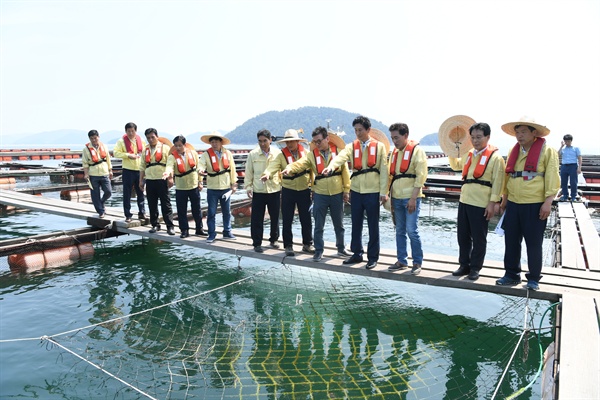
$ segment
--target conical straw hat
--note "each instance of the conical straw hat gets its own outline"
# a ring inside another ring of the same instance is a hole
[[[327,137],[328,137],[330,144],[332,144],[340,151],[345,148],[346,144],[343,139],[334,132],[332,131],[328,131]],[[315,147],[316,147],[312,141],[310,143],[310,150],[313,151]]]
[[[158,137],[158,141],[164,144],[165,144],[171,148],[173,146],[172,142],[168,139],[164,137]]]
[[[441,148],[446,155],[456,158],[460,158],[465,154],[472,149],[472,144],[469,135],[469,128],[476,122],[471,118],[464,115],[455,115],[445,120],[440,127],[438,133],[438,139]]]
[[[388,137],[381,131],[375,128],[371,127],[369,132],[369,136],[378,141],[384,144],[386,151],[386,157],[389,153],[391,144]]]
[[[195,149],[193,145],[188,142],[187,141],[185,145],[186,149],[193,150],[195,151]],[[173,154],[177,151],[175,147],[173,145],[170,149],[170,150],[169,154]]]

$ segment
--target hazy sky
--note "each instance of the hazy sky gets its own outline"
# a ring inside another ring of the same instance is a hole
[[[334,107],[380,119],[386,124],[406,122],[415,138],[437,131],[444,119],[455,114],[465,114],[491,125],[493,137],[505,136],[499,126],[527,114],[551,129],[550,142],[557,145],[565,132],[575,135],[575,144],[593,146],[600,151],[600,0],[493,0],[455,1],[450,0],[366,1],[107,1],[1,1],[0,126],[2,137],[67,128],[104,131],[122,128],[127,121],[135,121],[142,130],[150,126],[176,135],[217,129],[230,130],[262,112],[310,106]],[[332,121],[332,125],[350,125],[351,121]]]

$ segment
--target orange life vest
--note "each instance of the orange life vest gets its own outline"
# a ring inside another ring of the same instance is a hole
[[[156,146],[155,157],[155,162],[159,164],[162,159],[162,152],[163,144],[162,142],[158,142]],[[148,145],[145,150],[145,161],[147,164],[151,163],[151,152],[150,145]]]
[[[314,156],[317,170],[317,174],[321,175],[326,166],[325,165],[325,161],[320,152],[319,149],[315,147],[313,151]],[[337,154],[337,147],[330,143],[331,161]]]
[[[290,150],[286,147],[282,149],[282,152],[288,164],[293,164],[294,160],[293,156]],[[300,157],[298,158],[302,158],[306,153],[305,150],[301,144],[298,144],[298,152]]]
[[[176,160],[177,167],[180,174],[183,174],[187,172],[184,159],[183,158],[177,151],[174,151],[173,154]],[[196,166],[194,158],[191,151],[188,149],[186,152],[188,164],[190,168],[190,170],[193,170]]]
[[[358,170],[362,169],[362,144],[357,138],[353,143],[353,151],[354,155],[353,160],[353,165],[354,169]],[[368,152],[367,167],[371,168],[376,165],[377,153],[377,145],[378,143],[375,139],[371,138],[367,148]]]
[[[209,148],[207,151],[211,162],[212,168],[214,172],[219,172],[220,170],[219,160],[216,154],[212,148]],[[227,153],[223,148],[221,152],[222,156],[223,167],[225,170],[229,169],[230,164],[228,158]]]
[[[536,138],[529,150],[525,164],[524,171],[532,172],[536,172],[539,160],[543,146],[545,142],[545,138]],[[517,143],[512,149],[507,161],[505,172],[508,173],[515,173],[515,165],[519,155],[520,149],[520,145]]]
[[[127,153],[134,154],[132,146],[131,141],[127,135],[123,135],[123,138]],[[141,155],[143,148],[141,137],[138,135],[136,135],[135,138],[136,141],[137,153]]]
[[[493,153],[498,150],[496,146],[488,145],[481,154],[479,163],[476,166],[473,173],[473,178],[478,179],[483,175],[485,171]],[[474,150],[469,152],[467,160],[463,168],[462,178],[466,180],[468,173],[474,154]]]
[[[404,149],[399,172],[404,173],[408,170],[412,157],[414,149],[419,143],[411,140],[409,140],[406,145]],[[396,168],[399,150],[395,148],[391,158],[390,167],[390,174],[394,176]]]
[[[106,160],[107,154],[106,150],[103,144],[99,142],[99,155],[95,148],[90,144],[92,143],[87,143],[86,146],[88,149],[92,158],[93,163],[99,163],[105,160]]]

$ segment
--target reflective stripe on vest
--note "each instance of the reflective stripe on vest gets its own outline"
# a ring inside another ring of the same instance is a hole
[[[403,151],[403,154],[400,166],[400,173],[403,174],[408,170],[412,157],[414,149],[419,143],[411,140],[409,140],[406,145]],[[398,149],[394,149],[390,165],[390,175],[394,175],[396,172],[397,157],[399,152]]]
[[[476,166],[473,173],[473,178],[477,179],[481,177],[484,173],[490,160],[493,153],[498,150],[495,146],[488,145],[481,155],[479,163]],[[470,150],[466,163],[463,168],[462,178],[463,180],[467,178],[468,173],[474,154],[474,150]]]
[[[214,172],[219,172],[220,170],[219,159],[216,154],[212,148],[209,148],[207,151],[211,164],[212,168]],[[222,150],[221,155],[222,153],[221,160],[222,158],[223,168],[228,170],[230,165],[229,160],[226,151]]]
[[[316,167],[318,176],[319,174],[320,176],[325,168],[325,161],[318,148],[314,148],[313,152],[315,159]],[[334,159],[337,154],[337,149],[331,142],[329,148],[331,153],[330,162]]]
[[[362,144],[357,138],[353,143],[353,151],[354,155],[353,159],[353,165],[354,169],[358,170],[362,169]],[[368,152],[367,167],[371,168],[376,165],[377,151],[377,141],[371,138],[367,148]]]
[[[131,141],[127,135],[123,135],[123,138],[127,153],[134,154],[132,146]],[[143,149],[142,141],[139,135],[136,135],[135,138],[136,141],[137,153],[140,154],[142,153]]]
[[[94,147],[89,143],[87,143],[86,146],[88,149],[90,153],[93,162],[95,163],[99,163],[105,160],[106,160],[107,154],[106,150],[101,142],[98,146],[100,154],[98,154],[98,153]]]
[[[180,174],[184,174],[188,171],[186,168],[184,159],[181,156],[176,150],[173,154],[176,160],[178,170]],[[186,150],[187,159],[190,170],[194,169],[196,165],[195,162],[194,158],[190,150]]]
[[[536,138],[536,139],[529,150],[525,164],[524,171],[531,172],[536,172],[539,160],[543,146],[545,142],[545,138]],[[510,174],[515,172],[515,165],[519,155],[520,149],[520,145],[517,143],[512,149],[507,161],[505,172]]]
[[[162,142],[158,142],[156,147],[155,154],[154,158],[156,163],[160,163],[162,159],[162,150],[163,146]],[[145,150],[145,162],[148,164],[152,163],[151,162],[151,152],[150,145],[148,145]]]
[[[293,156],[290,150],[286,147],[282,149],[282,152],[288,164],[292,164],[295,161]],[[298,152],[300,157],[298,158],[302,158],[306,153],[305,150],[301,144],[298,144]]]

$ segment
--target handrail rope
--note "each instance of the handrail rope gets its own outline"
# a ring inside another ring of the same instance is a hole
[[[541,342],[541,338],[540,333],[542,328],[541,325],[544,319],[547,312],[560,303],[561,302],[555,302],[548,307],[543,314],[540,322],[540,326],[537,333],[538,344],[540,353],[540,362],[537,371],[535,375],[525,387],[519,389],[507,397],[506,396],[506,400],[510,400],[514,399],[520,395],[532,386],[535,382],[541,373],[544,362],[543,361],[543,350]]]
[[[491,400],[495,399],[498,392],[506,374],[515,356],[518,349],[523,338],[527,332],[527,321],[529,305],[529,289],[527,292],[527,296],[524,311],[524,315],[523,328],[521,334],[513,351],[503,372],[499,380],[495,390],[491,397]]]
[[[44,335],[41,339],[49,342],[59,347],[65,351],[85,362],[118,381],[149,399],[158,400],[158,399],[146,393],[115,375],[104,369],[100,366],[79,355],[57,342],[52,338]]]

